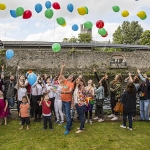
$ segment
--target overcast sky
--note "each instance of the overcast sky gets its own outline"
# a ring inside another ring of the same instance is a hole
[[[78,31],[73,31],[71,27],[74,24],[78,24],[79,26],[86,21],[91,21],[93,24],[93,33],[92,35],[94,40],[99,41],[105,41],[112,40],[112,35],[119,25],[124,21],[138,21],[145,30],[149,30],[150,22],[150,0],[137,0],[139,1],[133,0],[61,0],[51,1],[51,3],[56,2],[60,3],[61,9],[59,10],[54,10],[54,15],[52,19],[45,18],[44,13],[46,9],[45,4],[46,0],[1,0],[0,3],[6,4],[6,10],[0,10],[0,39],[3,41],[9,40],[10,41],[14,40],[23,41],[57,41],[59,42],[63,40],[64,37],[69,38],[73,36],[77,36],[80,32],[80,27]],[[16,18],[12,18],[10,14],[10,10],[14,10],[20,6],[27,10],[31,10],[33,15],[30,19],[25,20],[20,17]],[[105,24],[105,28],[108,32],[108,36],[106,38],[102,38],[98,33],[95,25],[97,20],[103,20]],[[77,12],[77,8],[82,6],[87,6],[89,10],[89,14],[84,16],[80,16]],[[59,26],[56,21],[56,17],[63,17],[66,19],[67,25],[64,27]],[[147,15],[147,20],[140,20],[136,15],[141,10],[145,11]],[[41,13],[37,14],[34,8],[37,3],[42,3],[43,9]],[[130,14],[129,17],[125,18],[121,17],[121,12],[124,10],[128,10]],[[71,2],[74,6],[74,10],[71,14],[67,9],[67,5]],[[117,5],[120,7],[120,12],[116,13],[112,11],[112,6]]]

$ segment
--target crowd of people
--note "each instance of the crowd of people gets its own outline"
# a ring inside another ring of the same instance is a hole
[[[132,129],[132,122],[135,118],[136,112],[136,102],[139,97],[140,101],[140,121],[149,121],[149,111],[148,113],[150,98],[150,79],[144,73],[143,77],[138,68],[137,71],[138,75],[133,78],[129,72],[129,77],[124,80],[127,82],[126,90],[125,88],[122,92],[122,76],[119,74],[116,75],[113,81],[109,82],[107,73],[101,79],[94,68],[95,77],[99,83],[97,87],[90,78],[86,84],[84,79],[82,75],[80,75],[75,79],[73,75],[68,76],[68,78],[64,77],[63,73],[65,66],[64,62],[61,67],[60,73],[53,78],[52,76],[48,76],[45,74],[37,77],[37,81],[31,86],[25,76],[17,74],[15,80],[15,76],[11,75],[9,80],[4,81],[5,74],[4,69],[4,65],[2,65],[2,70],[0,84],[0,123],[1,125],[4,118],[4,124],[7,125],[7,117],[11,115],[10,107],[14,106],[15,98],[17,101],[18,116],[20,117],[21,128],[20,129],[21,131],[26,123],[28,131],[31,117],[34,117],[35,122],[40,122],[43,117],[43,129],[46,130],[47,128],[51,130],[53,129],[52,122],[52,117],[54,117],[55,121],[54,123],[60,125],[64,124],[64,114],[65,112],[66,122],[65,130],[64,134],[67,135],[70,131],[72,126],[75,109],[77,114],[77,118],[80,122],[80,126],[75,133],[79,133],[83,131],[85,123],[93,124],[93,118],[99,122],[104,122],[104,114],[103,107],[105,98],[109,96],[110,97],[111,109],[112,114],[108,116],[113,121],[118,120],[118,112],[115,112],[114,109],[118,101],[123,103],[123,124],[119,127],[124,128]],[[95,117],[93,117],[93,110],[94,100],[96,104]],[[126,124],[128,116],[129,126],[128,128]],[[142,84],[138,84],[140,79],[143,81]],[[18,73],[19,71],[19,65],[18,67]]]

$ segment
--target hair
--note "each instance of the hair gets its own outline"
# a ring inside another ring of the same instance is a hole
[[[139,77],[137,76],[133,77],[135,78],[134,81],[134,83],[139,83]]]
[[[120,82],[122,82],[122,78],[121,74],[118,74],[118,76],[117,80]]]
[[[46,79],[46,82],[49,78],[50,80],[50,76],[49,75]]]
[[[28,100],[27,96],[23,96],[22,99],[24,99]]]
[[[43,93],[43,99],[47,96],[45,95],[49,95],[47,93]]]
[[[83,84],[84,87],[85,85],[85,81],[81,78],[80,80]],[[82,86],[79,84],[78,87],[79,88]]]
[[[128,83],[126,87],[126,91],[129,93],[133,94],[135,90],[135,87],[133,83]]]

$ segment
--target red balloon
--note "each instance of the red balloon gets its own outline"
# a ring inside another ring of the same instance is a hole
[[[29,10],[25,10],[27,11],[24,11],[23,15],[23,19],[28,19],[32,16],[32,12]]]
[[[103,28],[104,26],[104,22],[102,20],[98,20],[96,23],[96,27],[99,28]]]
[[[108,31],[105,36],[101,36],[103,37],[107,37],[108,33]]]
[[[60,7],[59,3],[56,2],[55,1],[52,5],[55,10],[56,8],[56,10],[60,9]]]

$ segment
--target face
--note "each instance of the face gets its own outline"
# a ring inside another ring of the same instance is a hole
[[[23,103],[26,103],[27,101],[26,97],[25,99],[24,97],[22,100]]]
[[[0,96],[4,95],[3,94],[2,90],[1,92],[0,90]]]
[[[76,84],[79,84],[80,80],[79,76],[76,80]]]
[[[50,78],[49,78],[45,81],[48,83],[50,83]]]
[[[88,84],[92,84],[93,81],[90,79],[88,82]]]
[[[73,76],[71,74],[67,79],[67,80],[72,81],[73,80]]]
[[[44,100],[49,100],[49,98],[48,94],[46,95],[45,96]]]
[[[25,80],[25,76],[22,75],[20,78],[21,80]]]
[[[45,73],[44,76],[45,80],[47,77],[47,75]]]
[[[10,80],[13,81],[14,80],[14,76],[10,76]]]

